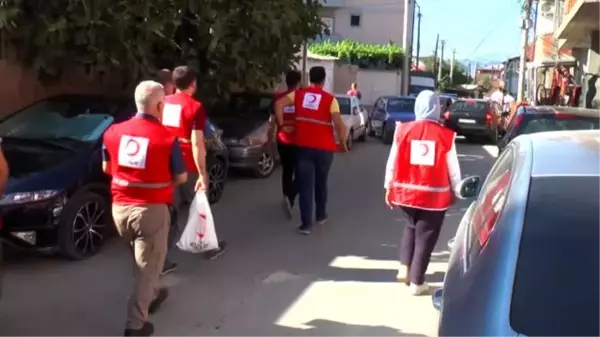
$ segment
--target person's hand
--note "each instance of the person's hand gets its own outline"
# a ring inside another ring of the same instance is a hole
[[[384,195],[386,205],[391,209],[394,207],[392,203],[391,202],[390,193],[390,189],[386,189],[385,192],[385,197]]]
[[[341,152],[347,152],[349,151],[347,146],[347,142],[345,140],[338,145],[340,153]]]
[[[205,192],[208,185],[208,183],[205,174],[200,174],[195,184],[195,192],[201,191]]]

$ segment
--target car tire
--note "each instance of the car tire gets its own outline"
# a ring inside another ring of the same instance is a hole
[[[84,191],[75,194],[67,203],[60,217],[57,236],[59,253],[66,258],[74,260],[84,260],[97,254],[100,250],[107,239],[113,224],[112,216],[108,201],[102,195],[89,191]]]
[[[348,151],[351,151],[353,146],[354,131],[351,129],[349,132],[346,143],[346,147]]]
[[[365,142],[367,137],[367,133],[366,126],[363,130],[363,133],[358,137],[358,141],[363,142]]]
[[[226,163],[222,160],[216,157],[210,157],[207,161],[207,168],[206,168],[209,181],[209,185],[207,193],[208,200],[210,204],[217,203],[221,198],[223,194],[224,189],[228,174],[227,169]]]
[[[383,143],[387,145],[391,145],[393,142],[393,134],[390,134],[388,130],[387,131],[387,126],[385,123],[382,128],[382,132],[381,139]]]
[[[373,129],[372,128],[372,122],[369,120],[367,123],[366,130],[365,132],[368,136],[373,137],[375,136],[375,133]]]
[[[274,154],[266,149],[261,155],[257,164],[253,171],[255,177],[263,179],[268,177],[274,172],[276,164],[276,159]]]

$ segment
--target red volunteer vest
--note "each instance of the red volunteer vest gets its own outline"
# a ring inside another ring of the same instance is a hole
[[[405,206],[428,210],[446,210],[452,203],[452,192],[446,158],[446,154],[451,150],[455,136],[454,132],[433,121],[418,121],[397,125],[396,140],[399,147],[396,159],[390,195],[392,205]]]
[[[330,109],[334,96],[326,92],[321,88],[314,86],[309,87],[296,90],[295,95],[296,127],[294,139],[294,144],[298,146],[328,151],[337,151],[338,149],[335,138]]]
[[[295,109],[294,105],[284,107],[283,123],[283,127],[277,131],[277,140],[284,144],[292,144],[293,139],[294,135],[295,125]],[[274,94],[274,102],[276,102],[287,95],[292,92],[292,90],[288,90],[284,92]]]
[[[165,106],[163,111],[162,122],[165,127],[170,131],[172,135],[178,139],[180,144],[185,165],[188,172],[196,173],[197,169],[194,161],[191,143],[191,139],[192,127],[196,113],[202,104],[188,94],[179,92],[165,97]]]
[[[173,189],[171,171],[169,165],[172,148],[175,138],[157,121],[139,117],[134,117],[127,121],[111,126],[104,134],[103,141],[110,158],[110,173],[112,177],[111,190],[114,204],[172,204]]]

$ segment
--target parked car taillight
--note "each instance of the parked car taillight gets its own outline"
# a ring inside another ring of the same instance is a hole
[[[447,111],[443,114],[443,116],[445,120],[449,120],[450,118],[450,113],[451,112]]]
[[[486,112],[485,122],[486,124],[490,124],[492,120],[492,114],[488,112],[487,114]]]

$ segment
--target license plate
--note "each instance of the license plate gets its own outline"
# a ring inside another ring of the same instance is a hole
[[[470,124],[475,124],[476,122],[475,120],[471,119],[460,119],[459,117],[458,121],[459,123]]]
[[[372,126],[375,127],[381,127],[383,124],[383,122],[381,121],[372,121]]]

